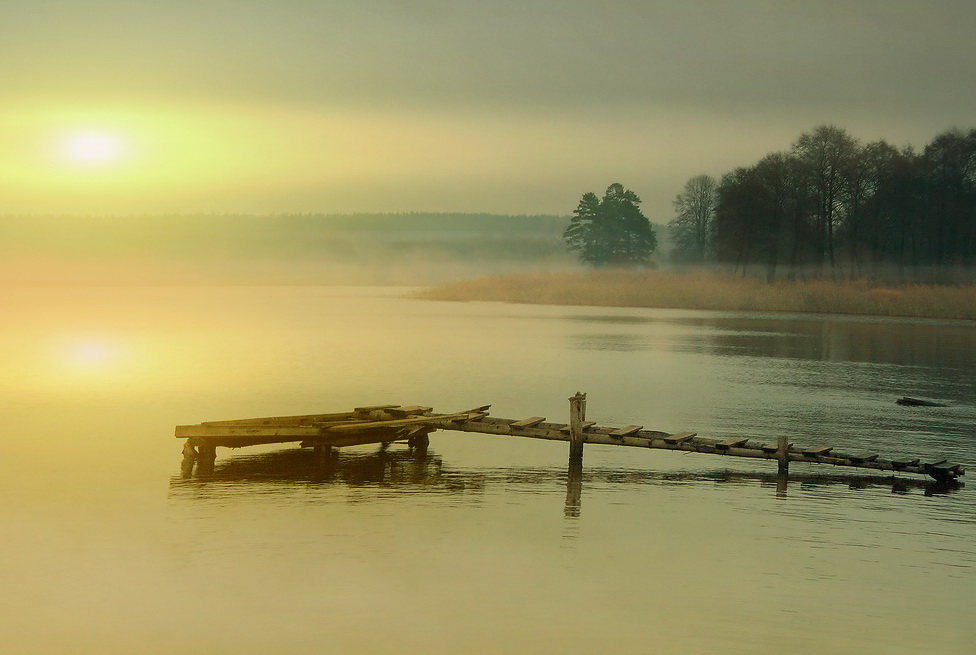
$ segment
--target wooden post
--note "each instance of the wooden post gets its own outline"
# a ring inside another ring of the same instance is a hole
[[[196,469],[198,473],[203,473],[208,474],[213,472],[216,456],[216,446],[209,443],[202,443],[197,448],[198,454],[197,465]]]
[[[182,450],[183,457],[181,463],[181,475],[185,478],[191,477],[194,466],[197,460],[198,454],[192,442],[192,439],[187,439]]]
[[[196,461],[198,454],[192,439],[187,439],[182,450],[183,462],[192,465]]]
[[[584,440],[583,429],[583,421],[585,420],[586,402],[586,394],[577,392],[573,397],[569,398],[570,404],[570,460],[578,459],[582,461],[583,453]]]
[[[408,438],[408,447],[425,453],[429,446],[430,441],[429,438],[429,430],[425,429],[421,429]]]
[[[788,457],[789,443],[787,436],[779,436],[777,439],[777,448],[778,474],[783,475],[787,475],[789,471],[789,461]]]
[[[777,476],[776,483],[776,497],[782,499],[787,497],[787,493],[789,481],[788,475],[782,474]]]
[[[333,453],[333,449],[330,445],[318,443],[313,446],[313,452],[316,459],[319,463],[327,463],[332,459]]]

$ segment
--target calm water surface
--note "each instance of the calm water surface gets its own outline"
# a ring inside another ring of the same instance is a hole
[[[425,404],[445,413],[491,403],[493,416],[568,418],[568,397],[578,390],[588,393],[587,418],[602,423],[772,440],[786,433],[799,445],[830,444],[841,450],[976,463],[976,333],[973,323],[731,314],[685,311],[439,303],[403,298],[403,289],[285,288],[0,289],[0,423],[5,441],[0,489],[0,629],[4,653],[513,653],[864,653],[976,653],[976,502],[971,488],[944,489],[907,474],[894,481],[865,471],[794,465],[788,483],[777,482],[771,462],[588,445],[581,480],[567,478],[567,444],[457,433],[435,433],[427,455],[415,456],[402,446],[343,449],[337,467],[325,471],[295,445],[219,452],[214,475],[183,479],[173,425],[228,418],[341,411],[368,404]],[[947,408],[904,408],[893,403],[902,394],[938,400]]]

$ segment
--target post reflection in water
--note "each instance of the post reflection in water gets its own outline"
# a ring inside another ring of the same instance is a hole
[[[564,514],[568,518],[575,518],[580,517],[582,496],[583,462],[580,458],[570,458],[567,474],[567,488]]]
[[[244,493],[239,485],[292,484],[342,485],[360,488],[374,488],[401,493],[449,494],[457,497],[488,492],[492,486],[537,485],[557,488],[564,475],[558,467],[510,467],[473,470],[446,466],[441,456],[425,449],[398,449],[380,448],[370,452],[359,451],[291,449],[223,459],[214,465],[188,469],[184,463],[181,475],[171,478],[171,496],[178,498],[201,498]],[[777,499],[788,499],[791,485],[800,489],[846,485],[851,491],[889,487],[890,493],[903,494],[919,489],[927,496],[952,493],[964,488],[964,483],[956,480],[942,482],[885,475],[858,475],[802,473],[785,474],[720,470],[693,472],[665,472],[595,466],[585,467],[582,460],[570,459],[565,474],[565,499],[563,512],[566,519],[580,519],[584,486],[596,484],[606,486],[696,484],[740,484],[759,483],[762,488],[770,488]]]

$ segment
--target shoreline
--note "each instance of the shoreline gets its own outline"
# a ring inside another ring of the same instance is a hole
[[[593,270],[582,272],[540,272],[482,277],[426,288],[414,296],[421,299],[451,301],[491,301],[511,303],[617,307],[684,309],[722,311],[779,312],[942,319],[976,320],[976,285],[944,286],[915,284],[881,285],[864,280],[844,281],[819,280],[766,282],[762,280],[727,274],[702,272],[676,273],[624,270]]]

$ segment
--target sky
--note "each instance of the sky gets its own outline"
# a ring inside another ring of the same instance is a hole
[[[472,212],[569,215],[583,194],[619,182],[641,195],[647,217],[661,224],[673,218],[672,202],[686,180],[703,172],[715,176],[790,147],[800,134],[822,124],[838,125],[863,141],[878,140],[920,148],[945,129],[976,127],[976,46],[976,4],[970,0],[721,1],[663,0],[166,0],[1,0],[0,5],[0,214]]]

